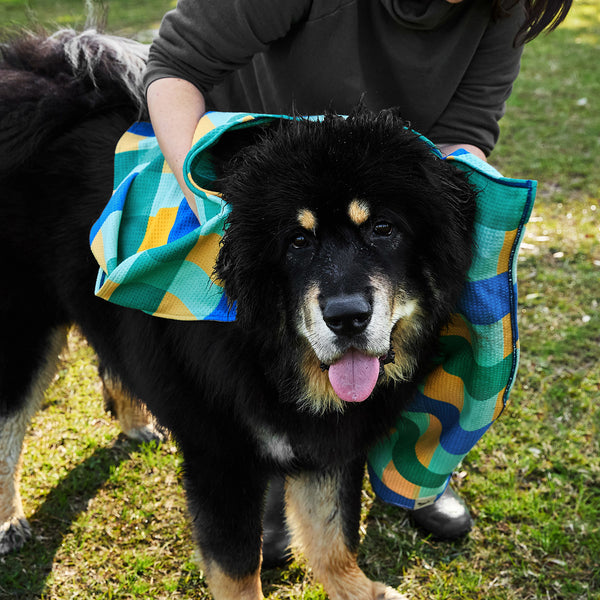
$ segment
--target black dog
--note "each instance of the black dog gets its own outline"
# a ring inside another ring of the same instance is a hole
[[[428,368],[440,332],[455,305],[470,262],[475,195],[464,176],[434,154],[392,111],[373,115],[361,110],[346,119],[329,115],[323,122],[291,121],[262,132],[234,157],[224,156],[219,184],[232,210],[216,268],[230,299],[238,302],[236,323],[169,321],[113,305],[93,296],[97,267],[88,247],[88,234],[111,194],[113,152],[117,139],[137,115],[143,52],[130,43],[92,34],[63,33],[50,39],[29,39],[5,48],[0,73],[1,164],[0,249],[4,262],[0,300],[0,463],[7,462],[6,498],[0,497],[0,546],[5,552],[21,544],[26,525],[16,491],[14,456],[18,456],[24,428],[50,376],[68,323],[78,324],[113,377],[144,402],[176,439],[184,457],[187,498],[206,575],[214,598],[260,598],[261,516],[267,482],[274,472],[287,475],[287,514],[295,543],[301,548],[331,598],[401,598],[396,591],[368,580],[356,564],[361,487],[366,449],[392,426]]]

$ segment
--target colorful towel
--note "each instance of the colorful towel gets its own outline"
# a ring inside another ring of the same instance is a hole
[[[480,191],[477,208],[475,232],[475,256],[456,312],[447,330],[442,333],[442,361],[420,386],[416,399],[399,421],[391,435],[372,450],[369,456],[369,472],[374,491],[386,502],[407,508],[418,508],[433,503],[443,492],[453,472],[465,456],[503,411],[516,375],[519,356],[516,273],[518,249],[535,200],[536,182],[504,178],[488,164],[463,151],[447,158],[470,174],[470,180]]]
[[[90,234],[91,249],[101,268],[96,283],[96,295],[117,304],[142,310],[154,316],[182,320],[207,320],[230,321],[235,319],[235,308],[229,309],[221,286],[212,274],[229,207],[217,193],[193,183],[200,222],[190,208],[161,152],[150,124],[142,122],[131,127],[118,142],[115,155],[114,194]],[[214,178],[210,160],[210,148],[225,131],[273,121],[274,117],[263,115],[241,115],[237,113],[210,113],[201,120],[196,132],[193,151],[188,158],[195,161],[197,181],[208,183]]]
[[[495,169],[465,151],[447,157],[469,174],[470,182],[480,190],[475,229],[475,256],[457,311],[442,338],[443,360],[421,385],[417,397],[390,435],[369,454],[369,471],[374,491],[385,501],[410,509],[431,504],[444,490],[453,470],[500,414],[505,405],[516,374],[519,351],[516,317],[516,265],[518,249],[534,202],[536,186],[534,181],[503,178]],[[286,116],[212,112],[203,117],[196,132],[195,143],[183,167],[189,184],[195,193],[200,221],[191,211],[161,153],[149,123],[137,123],[121,139],[116,149],[114,195],[90,234],[91,248],[100,266],[95,292],[99,297],[124,306],[140,309],[154,316],[183,320],[235,320],[235,308],[230,310],[213,269],[229,208],[219,194],[209,190],[214,177],[210,149],[225,131],[269,123]],[[423,138],[437,154],[436,147]]]

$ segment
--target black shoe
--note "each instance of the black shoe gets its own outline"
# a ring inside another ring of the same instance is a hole
[[[284,487],[285,481],[283,477],[278,476],[270,479],[269,488],[267,493],[263,523],[263,556],[262,569],[269,569],[281,567],[292,561],[292,555],[289,548],[291,539],[285,523],[285,496]]]
[[[435,503],[409,512],[413,524],[436,538],[444,540],[455,540],[467,534],[472,529],[473,520],[465,503],[448,485],[445,491]]]

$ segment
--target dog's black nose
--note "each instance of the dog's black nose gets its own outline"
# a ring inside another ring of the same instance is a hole
[[[322,304],[322,316],[328,328],[338,335],[355,335],[360,333],[365,330],[370,321],[372,314],[372,309],[371,305],[363,295],[358,294],[343,295],[332,297],[325,300]]]

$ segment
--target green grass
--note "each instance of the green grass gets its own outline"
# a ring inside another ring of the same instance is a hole
[[[490,161],[508,176],[534,178],[540,182],[539,195],[519,261],[520,327],[522,354],[520,374],[506,412],[466,459],[456,483],[476,517],[476,527],[466,540],[444,544],[421,537],[411,528],[403,512],[375,501],[367,483],[364,495],[363,544],[359,559],[368,575],[400,588],[414,599],[519,600],[588,600],[600,598],[600,363],[600,159],[600,10],[596,0],[577,0],[568,22],[552,35],[539,38],[527,47],[522,69],[502,125],[502,138]],[[22,484],[26,512],[36,537],[21,553],[0,558],[0,598],[207,598],[202,572],[196,565],[180,480],[180,457],[172,443],[138,445],[125,440],[103,409],[91,350],[76,336],[28,437]],[[274,599],[324,600],[325,596],[298,562],[288,569],[263,574],[265,594]],[[112,3],[108,29],[131,32],[152,29],[168,2],[138,4],[121,1]],[[30,2],[40,22],[48,18],[64,25],[63,14],[82,14],[80,5]],[[24,14],[22,2],[0,0],[3,24]],[[116,18],[117,7],[128,15]]]
[[[52,30],[58,27],[71,27],[82,28],[86,22],[86,15],[85,0],[0,0],[0,25],[4,28],[26,27],[31,28],[45,27]],[[111,2],[102,0],[88,0],[95,6],[95,14],[102,15],[106,11],[107,24],[106,29],[112,33],[124,35],[132,35],[158,28],[161,19],[165,12],[175,7],[177,0],[145,0],[141,2],[134,0],[116,0]]]

